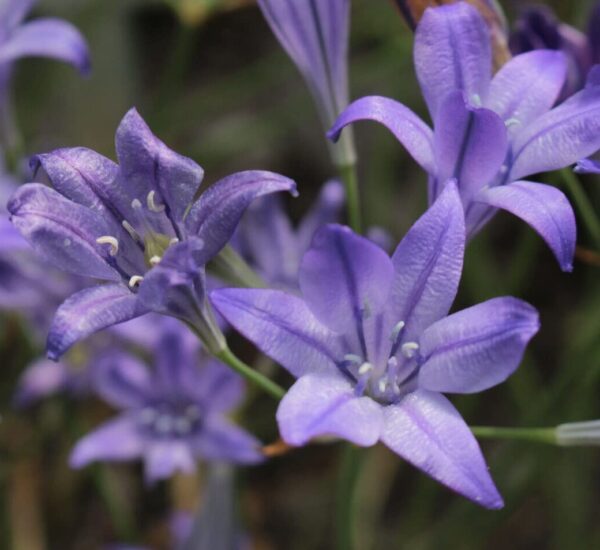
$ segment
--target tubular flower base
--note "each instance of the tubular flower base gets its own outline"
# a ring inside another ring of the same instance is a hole
[[[32,166],[44,168],[55,189],[36,183],[25,184],[15,193],[8,204],[12,222],[40,254],[63,270],[109,282],[80,291],[68,298],[58,310],[48,336],[48,355],[55,360],[78,340],[96,331],[152,311],[177,317],[192,325],[212,353],[224,349],[224,339],[213,318],[205,298],[205,265],[230,239],[244,211],[256,197],[283,190],[295,193],[295,183],[282,176],[268,172],[250,171],[233,174],[214,184],[191,204],[203,178],[203,170],[193,161],[176,153],[155,137],[134,108],[123,119],[115,135],[119,165],[87,148],[61,149],[34,157]]]
[[[460,280],[465,241],[464,214],[455,182],[448,183],[428,212],[413,226],[391,257],[373,243],[336,224],[319,230],[301,264],[299,278],[302,297],[275,290],[253,289],[222,289],[211,292],[211,300],[220,313],[240,332],[299,379],[281,401],[277,416],[281,434],[286,444],[303,445],[316,436],[334,435],[361,446],[370,446],[379,441],[441,483],[484,506],[497,509],[503,502],[491,479],[477,443],[461,416],[441,393],[470,393],[482,391],[502,382],[518,367],[526,345],[539,328],[537,312],[529,305],[512,297],[497,298],[448,316]]]

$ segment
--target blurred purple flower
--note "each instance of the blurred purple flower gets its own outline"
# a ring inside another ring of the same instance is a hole
[[[136,110],[132,109],[126,114],[116,133],[116,147],[119,165],[87,148],[61,149],[33,158],[34,167],[43,166],[55,189],[36,183],[29,183],[19,188],[8,203],[11,220],[39,253],[60,268],[76,274],[110,282],[80,291],[69,298],[58,309],[48,336],[48,356],[56,360],[76,341],[98,330],[153,311],[177,317],[193,325],[211,351],[218,351],[224,345],[205,298],[205,265],[229,240],[247,206],[258,196],[285,190],[295,193],[295,183],[282,176],[268,172],[250,171],[233,174],[216,183],[193,202],[204,172],[195,162],[172,151],[153,134]]]
[[[275,290],[255,289],[224,289],[211,292],[213,304],[235,328],[298,378],[280,404],[277,417],[282,437],[290,445],[303,445],[316,436],[334,435],[361,446],[370,446],[380,441],[408,461],[448,487],[486,507],[499,508],[503,502],[490,477],[478,444],[461,416],[441,393],[476,393],[503,382],[519,365],[527,343],[540,327],[536,309],[513,297],[496,298],[448,316],[461,276],[465,239],[464,214],[455,183],[449,183],[431,208],[411,228],[390,259],[385,252],[366,239],[341,226],[331,225],[319,231],[302,262],[299,279],[303,298]]]
[[[144,460],[147,481],[151,482],[169,477],[176,471],[191,472],[195,470],[197,459],[212,461],[228,461],[245,464],[261,462],[260,444],[255,438],[229,421],[224,415],[239,404],[244,392],[242,380],[229,369],[220,363],[202,356],[200,347],[196,340],[182,324],[175,320],[164,319],[159,340],[155,343],[153,370],[149,369],[134,356],[116,351],[104,353],[93,370],[93,387],[102,398],[122,411],[118,417],[81,439],[73,450],[70,461],[72,467],[79,468],[93,461],[119,461]]]
[[[586,88],[557,107],[552,108],[563,86],[566,73],[566,61],[562,52],[539,50],[516,56],[492,78],[489,35],[484,21],[475,9],[462,1],[448,6],[427,10],[417,30],[415,45],[415,64],[417,73],[434,125],[434,132],[406,106],[387,98],[374,96],[361,98],[350,105],[337,121],[328,135],[335,140],[346,125],[362,120],[374,120],[387,127],[429,175],[429,202],[433,203],[450,177],[457,180],[465,212],[468,237],[473,236],[490,220],[499,208],[518,216],[535,229],[552,249],[563,270],[571,271],[576,237],[575,219],[571,206],[562,192],[550,186],[523,180],[526,176],[567,166],[600,149],[600,84],[597,71],[591,71]]]

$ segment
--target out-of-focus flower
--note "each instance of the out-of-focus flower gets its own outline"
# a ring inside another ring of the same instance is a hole
[[[62,270],[109,282],[80,291],[69,298],[58,309],[49,333],[48,356],[56,360],[76,341],[96,331],[153,311],[182,319],[194,326],[212,352],[222,349],[225,340],[215,324],[205,297],[205,265],[229,240],[247,206],[258,196],[285,190],[295,193],[295,183],[281,175],[260,171],[240,172],[227,177],[212,186],[193,203],[204,172],[195,162],[172,151],[154,135],[136,111],[132,108],[123,119],[116,133],[118,164],[86,148],[61,149],[34,157],[34,166],[43,166],[55,189],[38,183],[30,183],[20,187],[9,201],[8,208],[13,223],[40,254]]]
[[[215,307],[232,325],[267,354],[299,378],[280,403],[277,418],[282,438],[290,445],[303,445],[316,436],[333,435],[363,447],[380,442],[443,484],[486,507],[499,508],[503,502],[490,477],[477,442],[457,411],[441,393],[475,393],[503,382],[519,365],[526,345],[539,328],[536,309],[513,297],[496,298],[448,316],[460,280],[465,240],[464,213],[455,183],[449,183],[431,208],[421,217],[400,243],[391,259],[381,248],[343,226],[331,225],[319,231],[302,262],[299,278],[302,297],[275,290],[253,289],[221,289],[210,293]]]
[[[551,186],[524,180],[526,176],[567,166],[600,149],[600,73],[592,70],[586,88],[558,106],[552,108],[564,84],[566,72],[566,61],[563,52],[538,50],[514,57],[492,79],[489,39],[486,25],[476,10],[462,1],[449,6],[427,10],[417,30],[415,46],[415,64],[418,78],[433,121],[434,131],[405,106],[391,99],[375,96],[362,98],[351,104],[329,132],[334,140],[346,125],[362,120],[374,120],[387,127],[429,175],[429,201],[434,202],[450,177],[457,180],[465,212],[468,236],[474,236],[501,208],[523,219],[539,233],[553,251],[563,270],[571,271],[576,239],[575,218],[571,206],[562,192]]]
[[[80,440],[72,452],[70,462],[73,467],[80,468],[93,461],[119,461],[144,460],[147,480],[151,482],[169,477],[176,471],[191,472],[195,470],[197,459],[243,463],[255,463],[261,460],[260,443],[252,436],[228,420],[225,414],[235,408],[243,397],[243,385],[240,377],[220,363],[202,356],[198,342],[180,322],[166,318],[161,324],[160,336],[153,351],[154,363],[152,371],[134,356],[116,351],[105,353],[98,361],[93,371],[93,387],[104,400],[122,410],[120,415]]]
[[[212,16],[225,11],[235,10],[251,3],[253,0],[165,0],[179,16],[182,23],[192,26],[199,25]]]

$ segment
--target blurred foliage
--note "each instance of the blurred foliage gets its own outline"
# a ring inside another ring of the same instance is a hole
[[[301,197],[288,203],[296,218],[313,199],[320,184],[333,174],[317,115],[300,77],[277,44],[255,6],[240,1],[174,0],[163,3],[145,0],[42,0],[35,13],[63,17],[77,24],[90,42],[94,66],[93,76],[83,82],[69,68],[46,60],[26,60],[19,65],[15,83],[16,107],[28,154],[63,146],[84,145],[114,158],[113,135],[119,120],[129,107],[135,104],[157,135],[178,151],[195,159],[206,169],[208,184],[235,170],[261,168],[278,171],[298,180]],[[489,512],[453,495],[381,447],[366,451],[355,528],[363,549],[600,548],[600,455],[596,449],[558,449],[520,442],[483,443],[483,448],[507,507],[498,512]],[[138,465],[69,471],[65,463],[74,439],[110,413],[98,403],[70,403],[55,398],[30,412],[11,412],[10,401],[17,377],[27,360],[42,351],[27,340],[27,330],[15,314],[2,317],[1,350],[3,372],[0,389],[0,547],[20,550],[97,548],[128,535],[157,549],[167,547],[166,515],[169,503],[182,501],[175,484],[143,488]],[[527,226],[502,213],[470,246],[457,308],[497,295],[514,294],[537,305],[544,325],[521,367],[508,383],[479,395],[453,399],[469,423],[504,426],[548,426],[567,421],[600,418],[600,290],[598,265],[579,260],[572,275],[562,275],[546,247]],[[258,468],[241,472],[242,514],[247,532],[257,548],[324,549],[332,548],[334,487],[340,448],[332,445],[299,449]],[[372,93],[397,98],[425,117],[425,110],[412,68],[410,32],[390,2],[353,0],[351,79],[353,98]],[[425,176],[389,134],[376,125],[363,124],[356,128],[362,198],[367,223],[384,226],[398,240],[425,207]],[[243,421],[267,443],[277,439],[273,403],[257,395]],[[563,19],[583,26],[590,2],[556,2],[552,4]],[[600,181],[592,177],[585,180],[586,190],[600,212]],[[511,22],[524,3],[515,1],[502,3]],[[581,231],[580,246],[591,247],[585,231]],[[561,185],[556,174],[539,179]]]

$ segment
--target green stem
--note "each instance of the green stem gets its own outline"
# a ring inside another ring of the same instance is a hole
[[[285,390],[280,386],[246,364],[233,354],[227,346],[226,348],[214,355],[245,378],[271,395],[275,400],[281,400],[285,394]]]
[[[470,428],[476,437],[484,439],[495,439],[522,440],[550,444],[554,445],[558,444],[556,436],[556,428],[527,428],[505,427],[473,426]]]
[[[250,288],[266,288],[266,283],[229,244],[209,263],[208,268],[210,273],[228,283],[238,286]]]
[[[351,444],[346,443],[342,452],[340,472],[338,480],[336,510],[337,550],[355,550],[355,535],[354,531],[355,525],[354,517],[356,508],[357,483],[361,467],[363,455],[363,450]]]
[[[570,169],[566,168],[560,171],[563,180],[584,223],[598,250],[600,250],[600,221],[588,197],[583,189],[579,179]]]
[[[362,233],[362,223],[360,207],[360,203],[358,185],[358,180],[356,168],[356,164],[354,163],[344,164],[338,167],[341,178],[345,186],[348,216],[350,225],[356,233]]]

